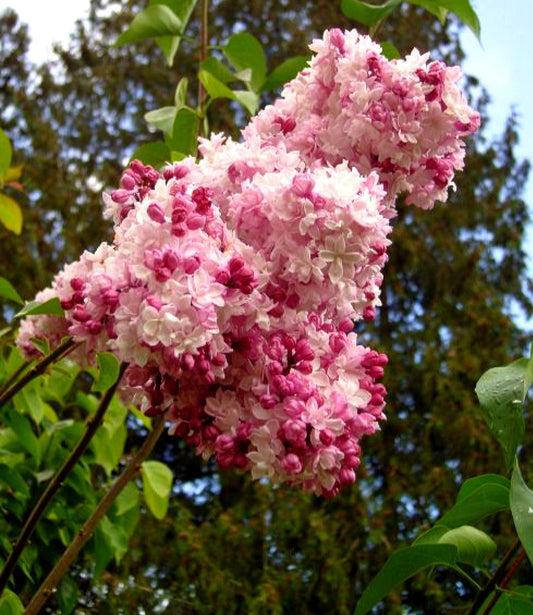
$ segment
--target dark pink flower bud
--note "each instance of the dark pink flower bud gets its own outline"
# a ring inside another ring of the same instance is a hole
[[[314,181],[312,177],[304,173],[300,173],[295,176],[292,183],[292,191],[296,196],[301,197],[306,197],[310,196],[314,186]]]
[[[284,471],[288,474],[297,474],[302,471],[303,467],[299,458],[295,453],[290,453],[284,457],[282,461],[282,467]]]
[[[204,227],[205,223],[205,217],[199,214],[190,214],[187,219],[186,222],[187,227],[191,230],[196,230]]]
[[[91,314],[82,306],[78,305],[74,307],[74,308],[72,316],[74,320],[76,320],[80,322],[86,322],[90,320],[91,318]]]
[[[324,429],[320,431],[320,441],[326,446],[328,446],[332,444],[335,439],[335,437],[331,431],[327,429]]]
[[[161,224],[165,222],[165,216],[163,208],[157,203],[153,202],[148,206],[147,211],[149,217],[154,221]]]

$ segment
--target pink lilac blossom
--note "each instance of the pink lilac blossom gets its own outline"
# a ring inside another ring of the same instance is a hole
[[[220,466],[249,470],[253,478],[265,477],[329,496],[355,481],[363,436],[375,433],[384,417],[385,388],[380,382],[387,356],[360,345],[352,331],[354,321],[375,318],[397,194],[407,192],[407,201],[427,208],[445,197],[464,155],[463,137],[474,130],[479,122],[457,88],[459,73],[414,52],[404,61],[386,61],[376,44],[354,32],[329,31],[311,46],[316,53],[309,67],[285,88],[282,98],[255,117],[244,131],[241,144],[219,135],[200,140],[201,161],[189,158],[160,172],[135,160],[122,176],[120,188],[104,196],[105,215],[114,221],[114,242],[85,253],[56,276],[52,288],[37,295],[41,301],[57,295],[66,316],[29,316],[22,324],[17,342],[28,356],[37,354],[32,339],[46,338],[55,346],[66,334],[85,344],[76,361],[91,361],[97,351],[111,351],[128,366],[120,387],[122,396],[150,416],[166,414],[172,433],[184,439],[206,458],[214,456]]]

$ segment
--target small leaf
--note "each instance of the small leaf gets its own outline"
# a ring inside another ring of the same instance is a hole
[[[0,598],[0,615],[19,615],[23,613],[24,607],[22,603],[18,597],[10,590],[6,588],[3,592]]]
[[[282,87],[288,82],[295,78],[300,71],[307,67],[309,60],[309,58],[305,56],[296,56],[286,60],[272,71],[267,77],[261,89],[263,91],[272,91]]]
[[[400,4],[401,0],[389,0],[381,5],[373,5],[357,0],[342,0],[341,7],[343,14],[347,17],[365,25],[369,28],[375,26],[378,22],[387,17],[389,13],[393,10]]]
[[[57,601],[62,615],[70,615],[74,610],[78,601],[78,586],[70,576],[64,576],[57,588]]]
[[[517,461],[515,464],[511,480],[510,503],[511,511],[518,536],[528,556],[531,563],[533,564],[533,492],[528,488],[523,479]]]
[[[526,367],[526,370],[524,378],[524,385],[523,398],[525,401],[530,388],[533,383],[533,345],[532,343],[530,357]]]
[[[199,119],[196,113],[188,108],[184,107],[177,112],[172,129],[172,134],[168,144],[172,151],[178,151],[187,155],[195,155],[197,148],[197,140]]]
[[[145,164],[149,165],[157,169],[161,167],[170,160],[171,155],[168,146],[163,142],[151,142],[139,146],[132,155],[131,160],[137,159],[141,161]]]
[[[19,179],[22,175],[23,168],[22,164],[17,166],[14,166],[9,168],[6,172],[4,178],[5,183],[13,182]]]
[[[144,461],[141,468],[144,495],[147,504],[150,510],[155,517],[160,520],[164,518],[168,509],[169,499],[172,483],[172,471],[164,464],[157,461]]]
[[[120,363],[114,354],[109,352],[97,352],[98,376],[98,380],[94,382],[91,391],[103,393],[108,390],[111,386],[115,384],[119,376],[120,370]]]
[[[134,482],[129,482],[118,496],[115,502],[115,516],[121,516],[138,506],[140,497],[139,494],[139,490],[137,486]]]
[[[228,83],[237,80],[237,78],[233,72],[224,64],[216,58],[211,56],[201,63],[201,69],[206,71],[212,74],[216,78],[223,83]]]
[[[6,133],[0,128],[0,179],[5,180],[5,176],[11,164],[12,156],[12,148],[10,140]]]
[[[475,390],[481,405],[484,418],[503,448],[507,468],[511,468],[518,447],[521,442],[524,432],[523,402],[524,383],[528,359],[519,359],[509,365],[490,369],[482,375],[477,384]]]
[[[381,49],[382,47],[382,52],[385,57],[390,60],[397,59],[401,58],[401,54],[394,44],[388,41],[380,43]]]
[[[183,25],[181,21],[171,9],[163,5],[154,5],[148,7],[137,14],[127,30],[120,35],[113,46],[119,46],[141,40],[159,37],[181,35],[182,33]]]
[[[255,92],[245,91],[233,91],[234,96],[234,100],[238,102],[245,108],[249,111],[250,115],[254,115],[258,109],[259,103],[259,98]]]
[[[184,32],[188,22],[198,0],[151,0],[150,5],[156,6],[163,5],[169,8],[179,19],[182,25],[182,32]],[[156,41],[158,45],[164,53],[168,65],[172,66],[175,56],[179,48],[181,41],[181,36],[166,36],[164,37],[158,37]]]
[[[17,436],[20,443],[37,461],[38,463],[40,460],[40,450],[37,438],[33,431],[29,419],[15,411],[11,413],[7,416],[7,423]]]
[[[19,204],[10,197],[3,193],[0,193],[0,222],[9,230],[16,234],[20,234],[22,229],[22,221],[23,223],[22,213]]]
[[[519,586],[510,591],[506,591],[501,594],[499,599],[490,611],[490,615],[533,615],[533,587],[529,586]]]
[[[177,110],[176,106],[167,106],[151,111],[145,114],[144,118],[146,121],[165,133],[171,134],[173,125]]]
[[[0,296],[4,298],[12,301],[21,305],[25,304],[19,294],[13,286],[6,278],[0,277]]]
[[[259,91],[265,79],[266,71],[266,58],[262,47],[259,41],[253,36],[246,32],[241,32],[231,36],[228,42],[223,48],[223,53],[237,71],[242,71],[248,69],[251,71],[249,82],[253,91]]]
[[[457,549],[456,561],[478,567],[482,565],[487,558],[495,553],[496,549],[496,544],[487,534],[476,528],[468,525],[464,525],[457,528],[451,529],[441,536],[438,543],[455,545]]]
[[[175,91],[174,99],[175,105],[178,109],[186,106],[187,102],[188,78],[184,77],[179,81]]]
[[[476,523],[487,516],[505,510],[509,509],[509,494],[510,484],[509,480],[502,476],[493,474],[487,474],[467,480],[460,489],[455,505],[440,519],[439,523],[451,528],[458,527],[462,525]]]
[[[480,38],[480,26],[479,19],[469,0],[407,0],[411,3],[422,7],[441,18],[443,9],[452,12],[466,25],[471,29],[478,39]]]
[[[225,98],[234,100],[234,94],[223,82],[218,80],[215,76],[205,70],[200,70],[198,76],[200,81],[211,98],[215,99],[220,98]]]
[[[56,296],[44,302],[34,301],[26,302],[25,306],[14,316],[18,318],[34,315],[41,315],[45,314],[49,315],[64,316],[64,311],[61,307],[59,300]]]
[[[370,582],[364,591],[357,605],[354,615],[364,615],[390,593],[394,587],[426,568],[438,565],[448,566],[456,569],[455,561],[457,549],[454,545],[444,544],[422,544],[395,551],[374,578]]]

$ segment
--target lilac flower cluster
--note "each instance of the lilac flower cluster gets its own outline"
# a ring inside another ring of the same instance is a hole
[[[385,388],[380,382],[387,356],[358,344],[353,321],[375,318],[397,193],[407,192],[407,201],[426,208],[445,198],[455,170],[461,168],[464,151],[463,137],[479,126],[478,116],[470,110],[457,87],[458,71],[413,52],[405,61],[387,61],[367,36],[333,30],[311,46],[316,53],[308,68],[286,87],[281,99],[255,117],[244,131],[241,144],[217,135],[200,143],[202,157],[167,166],[161,173],[135,160],[123,174],[120,188],[105,196],[106,215],[114,221],[115,239],[67,266],[38,298],[59,297],[65,317],[31,316],[22,323],[18,343],[28,355],[36,352],[33,338],[46,338],[56,345],[64,334],[86,343],[77,360],[91,359],[95,351],[111,351],[127,365],[120,393],[149,416],[165,414],[174,433],[195,447],[206,459],[214,455],[220,466],[250,470],[254,478],[265,477],[329,496],[355,481],[362,436],[374,433],[383,419]]]

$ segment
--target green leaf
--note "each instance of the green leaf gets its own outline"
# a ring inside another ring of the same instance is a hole
[[[19,615],[23,613],[24,607],[18,596],[8,589],[5,589],[2,594],[0,598],[0,615]]]
[[[481,405],[484,418],[503,448],[507,469],[511,468],[518,447],[521,442],[524,432],[523,404],[524,394],[524,383],[528,359],[520,359],[506,366],[493,368],[484,373],[477,383],[475,390]]]
[[[245,108],[249,111],[250,115],[254,115],[258,109],[259,103],[259,98],[255,92],[245,91],[233,91],[234,96],[234,100],[238,102]]]
[[[466,25],[472,30],[478,39],[480,38],[480,24],[479,19],[469,0],[407,0],[412,4],[421,6],[430,12],[436,15],[440,18],[443,9],[453,13]]]
[[[415,5],[420,6],[429,12],[437,17],[441,23],[444,23],[449,10],[440,5],[440,0],[406,0],[411,4]]]
[[[261,89],[263,91],[272,91],[282,87],[289,81],[293,79],[296,75],[308,65],[309,57],[305,56],[296,56],[286,60],[272,71],[267,77]]]
[[[149,165],[157,169],[161,167],[170,160],[171,155],[168,146],[163,142],[152,142],[150,143],[143,144],[136,149],[131,158],[131,160],[137,159],[141,161],[145,164]]]
[[[502,476],[493,474],[487,474],[467,480],[460,489],[455,505],[438,522],[450,528],[458,527],[462,525],[476,523],[487,516],[505,510],[509,509],[509,494],[510,484],[509,480]]]
[[[387,41],[380,43],[382,50],[383,55],[389,60],[401,58],[401,54],[394,44]]]
[[[198,0],[151,0],[150,5],[156,6],[161,5],[168,7],[179,19],[182,25],[182,32],[184,32],[188,22]],[[175,55],[178,51],[181,40],[181,36],[165,36],[155,39],[158,45],[164,53],[168,65],[172,66]]]
[[[347,17],[365,25],[370,28],[374,26],[380,21],[388,16],[388,14],[400,4],[402,0],[389,0],[381,5],[373,5],[357,0],[342,0],[341,7],[343,14]]]
[[[186,106],[187,102],[188,78],[184,77],[179,81],[175,91],[174,98],[175,105],[178,109]]]
[[[146,39],[160,37],[182,35],[183,25],[181,21],[171,9],[164,5],[152,5],[138,13],[133,20],[128,29],[119,36],[113,46],[118,46]]]
[[[25,306],[14,316],[18,318],[34,315],[41,315],[45,314],[50,315],[64,316],[64,311],[61,307],[59,300],[56,296],[44,302],[34,301],[26,302]]]
[[[478,567],[482,565],[488,557],[494,554],[496,550],[496,544],[487,534],[476,528],[468,525],[463,526],[449,530],[439,538],[438,544],[454,544],[457,548],[456,561]]]
[[[94,436],[91,443],[91,447],[95,454],[95,463],[102,466],[109,477],[115,469],[116,469],[124,451],[127,435],[127,427],[123,424],[111,433],[111,430],[104,425],[97,432]]]
[[[176,114],[172,129],[172,134],[168,144],[172,151],[178,151],[187,155],[195,155],[197,148],[197,140],[199,119],[195,111],[185,107],[180,109]]]
[[[37,426],[41,423],[44,413],[44,406],[41,394],[41,380],[37,381],[34,381],[25,386],[14,398],[14,405],[18,412],[22,414],[27,414],[31,416]]]
[[[3,180],[11,164],[12,156],[12,148],[10,140],[4,131],[0,128],[0,178]]]
[[[364,615],[389,594],[393,588],[424,569],[437,565],[449,566],[457,570],[456,561],[457,549],[454,545],[446,544],[422,544],[395,551],[378,573],[370,582],[364,591],[357,605],[354,615]]]
[[[140,498],[139,489],[134,482],[129,482],[116,499],[115,504],[115,510],[114,512],[115,516],[121,516],[138,506]]]
[[[217,79],[223,83],[227,83],[232,82],[237,80],[237,78],[233,72],[224,64],[216,58],[211,56],[201,63],[201,69],[206,71],[210,73]]]
[[[174,121],[177,112],[177,108],[174,106],[167,106],[151,111],[145,114],[144,119],[151,124],[166,134],[171,134]]]
[[[168,466],[158,461],[146,461],[142,463],[141,469],[144,495],[147,505],[154,516],[158,519],[163,519],[168,509],[169,499],[172,483],[172,473]]]
[[[15,496],[21,496],[26,497],[30,495],[30,491],[27,483],[17,471],[5,464],[0,463],[0,482],[2,482],[13,489]]]
[[[6,278],[0,277],[0,296],[4,298],[19,304],[23,306],[24,302],[17,291],[13,286]]]
[[[21,178],[23,169],[23,165],[16,165],[18,166],[9,167],[6,172],[4,178],[4,182],[6,183],[10,182],[15,181]]]
[[[57,588],[57,601],[62,615],[70,615],[74,610],[78,601],[78,586],[70,576],[64,576]]]
[[[510,591],[504,591],[494,606],[490,609],[490,615],[533,615],[533,587],[529,586],[519,586]]]
[[[22,213],[19,204],[14,200],[5,194],[0,192],[0,222],[9,230],[16,234],[20,234],[22,229],[22,221],[23,223]]]
[[[524,378],[524,385],[523,398],[525,401],[530,388],[533,383],[533,345],[532,343],[530,357],[526,368],[526,372]]]
[[[488,556],[493,555],[496,549],[496,544],[488,535],[474,527],[467,525],[451,529],[447,527],[439,522],[438,524],[420,536],[414,541],[413,545],[446,544],[454,545],[457,549],[456,562],[465,563],[474,566],[481,566]]]
[[[517,462],[516,461],[511,480],[510,503],[511,511],[518,536],[530,560],[533,565],[533,492],[528,488],[523,479]]]
[[[103,393],[113,386],[116,382],[119,376],[120,370],[120,364],[117,358],[113,353],[107,352],[98,352],[97,356],[98,372],[97,370],[98,379],[93,384],[91,391]]]
[[[6,418],[6,421],[10,428],[15,432],[22,447],[30,453],[37,461],[39,464],[40,456],[40,450],[37,438],[33,431],[29,420],[24,416],[15,411],[10,413]]]
[[[222,51],[231,64],[239,71],[250,69],[251,73],[249,81],[252,90],[259,91],[265,79],[266,73],[266,58],[260,42],[253,36],[246,32],[241,32],[231,36],[227,44],[223,47]]]

